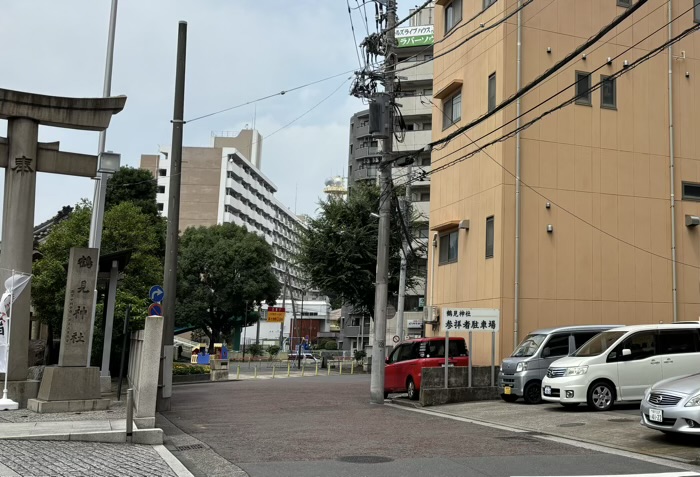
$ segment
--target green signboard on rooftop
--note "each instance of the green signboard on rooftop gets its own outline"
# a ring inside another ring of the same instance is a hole
[[[395,34],[398,48],[403,48],[421,46],[428,46],[433,44],[434,40],[434,30],[432,25],[428,25],[424,26],[397,28]]]

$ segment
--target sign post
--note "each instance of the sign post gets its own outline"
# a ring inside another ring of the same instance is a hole
[[[445,345],[446,349],[445,366],[447,369],[448,363],[448,343],[450,331],[464,331],[468,332],[468,351],[469,355],[468,370],[468,387],[472,387],[473,343],[472,333],[477,332],[490,332],[492,336],[491,342],[491,385],[495,387],[495,340],[496,334],[500,329],[500,311],[496,309],[472,308],[443,308],[441,313],[442,317],[441,322],[445,336]],[[447,387],[447,381],[448,373],[446,369],[445,373],[445,387]]]

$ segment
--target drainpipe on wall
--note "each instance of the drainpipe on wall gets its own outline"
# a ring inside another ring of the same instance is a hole
[[[672,278],[673,323],[678,321],[677,282],[676,257],[676,231],[675,208],[675,161],[673,103],[673,62],[672,45],[668,46],[668,78],[669,130],[670,182],[670,195],[671,229]],[[672,1],[668,0],[668,36],[669,42],[672,38]]]
[[[516,162],[515,195],[515,258],[514,287],[514,338],[513,349],[519,342],[519,304],[520,292],[519,287],[520,265],[520,232],[521,210],[521,138],[520,131],[516,135]],[[521,82],[522,38],[522,0],[518,0],[518,6],[519,10],[517,14],[517,45],[516,85],[516,91],[521,90]],[[519,97],[516,102],[516,129],[519,129],[521,125],[521,100]]]

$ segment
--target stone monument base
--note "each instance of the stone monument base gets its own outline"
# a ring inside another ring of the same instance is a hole
[[[109,409],[110,405],[110,399],[106,398],[102,399],[72,400],[58,401],[45,401],[37,399],[29,399],[26,407],[30,410],[39,413],[79,412],[105,410]]]
[[[228,380],[229,374],[228,360],[216,359],[210,359],[210,381],[217,381]]]
[[[101,393],[103,394],[107,394],[111,393],[112,389],[112,381],[111,376],[107,375],[109,376],[100,376],[100,385]]]
[[[75,412],[93,410],[104,410],[109,408],[110,399],[101,399],[99,367],[58,367],[46,367],[42,378],[37,397],[28,402],[28,408],[38,413],[59,412]]]
[[[27,380],[25,381],[8,381],[8,397],[19,404],[19,408],[22,409],[27,408],[28,400],[37,397],[40,385],[40,380]]]

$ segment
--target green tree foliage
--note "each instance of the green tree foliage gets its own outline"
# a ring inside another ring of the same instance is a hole
[[[127,304],[132,306],[132,329],[142,326],[148,304],[148,288],[161,281],[163,275],[160,249],[162,227],[150,216],[142,212],[141,208],[130,202],[123,202],[112,206],[105,214],[102,240],[101,255],[127,250],[131,251],[131,259],[118,285],[116,301],[115,317],[123,317]],[[33,264],[32,298],[36,314],[40,320],[48,325],[50,336],[59,338],[61,329],[69,253],[71,247],[86,247],[88,243],[91,211],[89,204],[83,203],[77,206],[67,219],[55,227],[38,250],[42,257]],[[102,305],[98,308],[93,346],[93,364],[100,364],[103,339]],[[112,349],[117,350],[121,345],[121,327],[115,326]]]
[[[105,199],[105,209],[108,210],[115,205],[125,202],[131,202],[138,207],[146,214],[152,216],[158,216],[157,203],[156,205],[157,182],[151,173],[147,170],[134,168],[124,166],[111,177],[107,184],[107,189]]]
[[[261,345],[257,344],[252,344],[247,346],[247,351],[250,355],[250,356],[254,358],[260,356],[264,353],[263,347]]]
[[[249,311],[265,302],[273,305],[280,292],[280,285],[270,268],[275,260],[271,246],[261,237],[233,224],[224,224],[208,227],[188,228],[180,239],[178,292],[176,317],[179,324],[196,326],[202,329],[209,338],[210,346],[221,341],[231,334],[232,330],[241,328],[245,323],[249,325],[256,322],[259,315]]]
[[[343,304],[354,306],[357,310],[373,314],[375,294],[376,261],[378,232],[378,219],[369,214],[377,212],[379,208],[380,192],[377,186],[355,185],[346,201],[332,197],[320,203],[320,213],[317,218],[312,219],[302,238],[298,262],[313,286],[320,288],[325,295],[339,298]],[[389,293],[397,293],[399,284],[400,262],[400,255],[403,233],[397,213],[392,206],[391,225],[389,271]],[[410,255],[407,270],[407,288],[413,285],[417,259]]]

